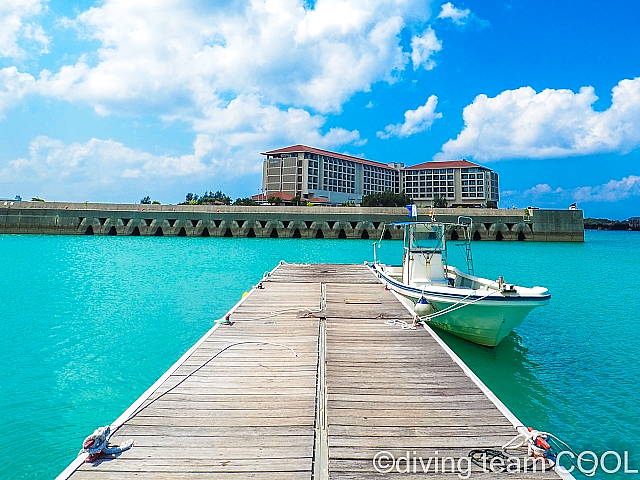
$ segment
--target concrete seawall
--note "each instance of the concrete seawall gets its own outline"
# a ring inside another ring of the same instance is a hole
[[[0,202],[0,234],[58,234],[81,235],[168,236],[294,238],[321,238],[378,239],[382,233],[384,223],[409,220],[405,208],[318,207],[280,207],[266,206],[250,207],[228,206],[111,204],[45,202]],[[521,209],[472,209],[446,208],[433,210],[438,221],[455,222],[460,215],[473,217],[473,240],[567,241],[584,242],[583,212],[579,210],[534,210],[528,215]],[[386,238],[402,238],[402,229],[387,229]],[[418,209],[419,219],[427,219],[429,209]],[[455,232],[452,236],[461,236],[463,232]]]

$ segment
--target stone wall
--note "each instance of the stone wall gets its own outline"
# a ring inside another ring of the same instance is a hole
[[[176,236],[223,237],[324,238],[379,239],[386,223],[409,220],[406,208],[319,207],[280,207],[268,206],[250,207],[228,206],[171,205],[104,204],[45,202],[1,202],[0,207],[0,234],[38,234]],[[460,215],[473,217],[472,237],[476,240],[568,241],[584,241],[583,218],[582,211],[556,210],[534,210],[526,217],[523,210],[509,209],[433,209],[437,220],[454,223]],[[402,238],[403,230],[399,228],[386,229],[385,238]],[[418,212],[420,221],[428,219],[429,210],[420,208]],[[461,238],[463,232],[459,231],[451,234]]]

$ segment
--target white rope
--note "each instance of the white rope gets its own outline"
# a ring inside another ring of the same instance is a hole
[[[466,299],[475,294],[479,290],[474,290],[463,298],[454,304],[450,305],[444,309],[439,311],[434,314],[426,315],[422,317],[418,316],[421,320],[426,319],[426,321],[430,321],[433,318],[450,313],[451,312],[465,307],[473,304],[488,297],[497,291],[490,291],[485,295],[482,296],[467,303],[462,304]],[[496,280],[487,286],[487,287],[497,282]],[[424,287],[423,292],[424,294]]]
[[[386,325],[391,325],[389,326],[397,325],[402,326],[400,327],[404,330],[408,329],[413,330],[417,329],[415,324],[410,325],[406,322],[402,320],[396,319],[392,319],[394,320],[388,320],[383,323]]]
[[[506,452],[506,450],[519,448],[525,445],[527,446],[529,456],[544,457],[547,452],[547,450],[541,447],[538,447],[535,443],[538,437],[542,438],[552,435],[546,432],[543,432],[533,429],[530,431],[517,433],[517,435],[504,445],[502,446],[502,450]],[[515,443],[519,438],[520,440],[517,444]]]
[[[250,320],[260,320],[270,318],[282,314],[290,312],[306,312],[305,315],[308,314],[321,313],[325,308],[312,309],[307,307],[294,307],[278,311],[273,311],[269,314],[261,317],[255,317]],[[223,324],[228,324],[229,320],[228,315],[216,321]]]
[[[88,453],[87,462],[92,462],[96,460],[101,453],[110,454],[119,454],[129,449],[134,446],[135,442],[131,439],[124,442],[118,446],[108,446],[112,434],[108,425],[97,429],[83,441],[83,450],[80,450],[79,454]]]
[[[544,458],[550,461],[552,460],[547,457],[549,453],[556,454],[552,450],[536,445],[536,440],[539,438],[547,442],[544,438],[552,438],[560,444],[567,448],[576,457],[578,456],[568,444],[552,433],[532,429],[523,431],[519,430],[519,433],[502,447],[503,453],[508,454],[507,450],[517,449],[525,445],[527,446],[528,455],[538,458]],[[585,476],[593,476],[596,472],[587,473],[581,470]],[[582,460],[594,463],[596,460],[589,458],[585,458]],[[514,443],[519,440],[521,440],[518,443]],[[526,427],[522,426],[518,429]]]

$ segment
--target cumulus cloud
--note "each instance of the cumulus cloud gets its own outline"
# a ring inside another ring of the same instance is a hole
[[[413,36],[411,42],[411,58],[414,70],[416,70],[421,67],[427,70],[432,70],[435,66],[435,61],[431,56],[442,49],[442,42],[438,40],[434,32],[431,27],[428,27],[421,36]]]
[[[483,28],[489,26],[489,22],[476,16],[470,9],[460,9],[455,7],[450,1],[441,6],[441,10],[437,17],[438,19],[449,20],[458,27],[465,27],[473,24],[476,27]]]
[[[99,48],[55,70],[43,70],[35,77],[12,68],[0,71],[0,115],[26,95],[37,94],[91,107],[100,115],[154,116],[170,122],[186,122],[196,134],[193,154],[168,158],[133,150],[117,142],[96,139],[86,144],[62,144],[46,137],[35,139],[29,156],[14,161],[4,173],[14,173],[20,168],[31,168],[36,175],[82,176],[93,168],[127,179],[161,177],[164,171],[173,175],[242,175],[260,171],[262,159],[256,152],[297,142],[337,150],[345,146],[359,147],[366,142],[357,130],[325,126],[329,115],[340,113],[345,103],[356,93],[369,91],[375,82],[395,83],[411,62],[414,69],[435,67],[432,55],[443,47],[431,28],[422,29],[412,38],[410,50],[402,49],[401,32],[408,27],[424,26],[431,14],[428,0],[318,0],[311,6],[305,0],[246,0],[218,2],[167,0],[160,2],[132,2],[128,0],[105,0],[59,24],[76,30],[80,38]],[[0,54],[16,55],[17,38],[37,44],[42,52],[48,49],[49,41],[45,31],[26,17],[40,13],[47,0],[15,0],[12,4],[25,6],[11,29],[0,29]],[[416,119],[408,117],[400,132],[404,136],[429,127],[428,113],[419,108]],[[81,159],[75,163],[62,163],[64,156]]]
[[[458,25],[463,25],[470,14],[471,13],[469,9],[459,9],[453,6],[452,2],[448,2],[442,5],[441,10],[437,18],[442,19],[450,19],[454,23]]]
[[[43,10],[46,0],[0,0],[0,57],[20,58],[25,57],[27,53],[24,49],[34,45],[39,49],[39,53],[48,53],[49,40],[41,26],[33,23],[28,23],[27,20],[40,14]],[[28,45],[19,45],[24,39]]]
[[[593,187],[590,186],[577,188],[572,191],[572,195],[575,200],[579,202],[595,201],[596,202],[614,202],[625,199],[631,196],[640,196],[640,176],[631,175],[620,180],[611,180],[604,184]]]
[[[377,136],[382,139],[387,139],[393,137],[403,138],[429,129],[436,119],[442,118],[442,113],[436,113],[435,111],[437,104],[437,96],[431,95],[428,99],[425,105],[421,106],[414,110],[407,110],[404,115],[405,119],[404,123],[387,125],[384,131],[377,132]]]
[[[10,161],[0,173],[7,180],[27,176],[34,179],[57,178],[64,181],[69,179],[73,182],[88,182],[92,184],[115,184],[119,179],[144,176],[145,178],[189,175],[203,172],[213,166],[205,161],[204,156],[208,153],[208,149],[202,149],[201,145],[206,142],[206,137],[199,135],[194,143],[194,154],[179,156],[181,157],[158,156],[126,147],[122,143],[111,140],[102,140],[94,138],[85,143],[76,143],[66,144],[60,140],[42,136],[37,137],[29,144],[29,156]]]
[[[553,192],[554,193],[559,193],[563,191],[560,187],[553,189],[550,185],[546,184],[539,184],[524,191],[523,194],[525,196],[536,196]]]
[[[20,73],[15,66],[0,69],[0,119],[3,118],[4,112],[16,104],[26,95],[36,90],[36,80],[31,75],[24,73]]]
[[[454,158],[466,156],[485,161],[513,158],[551,158],[614,152],[627,153],[640,146],[640,77],[630,80],[622,80],[612,89],[612,105],[605,111],[594,111],[593,104],[597,99],[593,87],[582,87],[578,93],[567,90],[546,89],[539,93],[528,87],[505,91],[493,98],[481,94],[463,110],[464,128],[457,138],[445,143],[436,158]]]
[[[594,186],[585,186],[574,188],[569,188],[553,187],[548,184],[538,184],[523,191],[512,190],[508,190],[501,192],[511,198],[524,201],[539,201],[551,204],[577,202],[615,202],[626,199],[633,196],[640,196],[640,176],[630,175],[619,180],[613,179],[605,183]]]
[[[91,8],[71,22],[88,38],[101,42],[98,64],[91,68],[85,60],[63,67],[58,73],[44,72],[41,88],[51,94],[73,101],[86,101],[102,112],[125,108],[132,100],[134,108],[144,105],[165,105],[177,96],[181,102],[173,107],[188,109],[245,94],[260,94],[263,103],[270,105],[280,104],[313,109],[323,113],[339,113],[344,102],[357,92],[369,90],[372,83],[379,81],[393,82],[408,62],[408,54],[402,50],[399,36],[407,21],[416,18],[428,19],[428,6],[419,0],[399,0],[395,2],[380,0],[318,0],[312,9],[305,8],[302,0],[252,0],[246,3],[232,2],[214,6],[204,3],[195,8],[189,3],[166,0],[159,9],[158,4],[121,0],[107,0],[100,6]]]

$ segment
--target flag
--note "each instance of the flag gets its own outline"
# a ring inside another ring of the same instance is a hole
[[[409,216],[412,217],[417,217],[417,207],[414,203],[414,205],[406,205],[406,207],[409,211]]]

